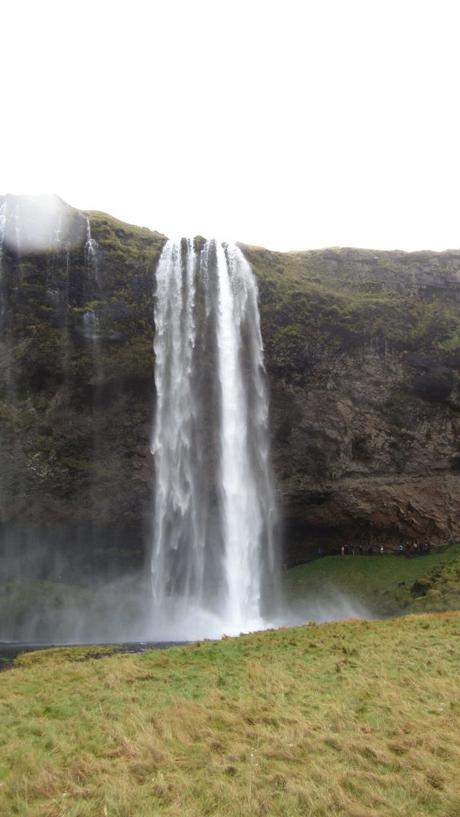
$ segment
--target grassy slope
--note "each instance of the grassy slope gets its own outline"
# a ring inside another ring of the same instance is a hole
[[[82,650],[30,654],[19,661],[18,667],[0,674],[0,814],[33,817],[129,817],[223,815],[245,817],[257,815],[329,817],[333,815],[403,817],[434,815],[454,817],[460,813],[459,745],[460,709],[460,614],[449,614],[380,621],[311,625],[161,652],[92,659]]]
[[[408,558],[399,555],[349,556],[344,557],[336,556],[326,557],[289,570],[285,579],[286,590],[289,598],[296,600],[326,593],[330,599],[338,592],[364,605],[377,614],[430,611],[455,610],[460,608],[460,545],[455,545],[442,552],[436,552],[426,555]]]

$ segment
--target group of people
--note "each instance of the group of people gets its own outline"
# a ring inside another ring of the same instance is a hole
[[[341,556],[352,555],[376,555],[374,554],[384,555],[386,551],[383,544],[375,547],[370,545],[366,548],[361,545],[357,546],[343,545],[341,546],[340,551]],[[407,556],[429,553],[431,548],[430,543],[426,541],[422,542],[414,541],[412,542],[402,542],[400,543],[396,552],[398,552]],[[395,553],[394,549],[389,549],[388,552]]]

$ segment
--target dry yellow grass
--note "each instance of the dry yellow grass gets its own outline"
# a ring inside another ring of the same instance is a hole
[[[443,614],[382,621],[314,625],[142,655],[115,655],[96,660],[72,651],[26,655],[15,668],[0,674],[0,814],[34,817],[194,817],[212,815],[231,817],[277,816],[417,817],[421,815],[460,816],[460,614]]]

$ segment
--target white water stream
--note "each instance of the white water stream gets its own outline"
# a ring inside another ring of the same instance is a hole
[[[156,408],[152,441],[155,469],[154,517],[152,563],[153,624],[156,638],[212,637],[268,627],[269,596],[272,602],[276,586],[275,530],[277,518],[269,457],[268,415],[256,281],[251,269],[239,248],[207,241],[197,253],[192,240],[167,241],[157,268],[155,300],[155,368]]]

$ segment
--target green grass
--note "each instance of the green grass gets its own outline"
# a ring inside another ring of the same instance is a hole
[[[396,614],[400,612],[438,611],[460,609],[460,545],[454,545],[443,551],[409,558],[402,555],[389,554],[369,556],[332,556],[323,558],[289,570],[285,578],[285,586],[288,598],[295,600],[310,599],[326,595],[330,599],[339,594],[362,604],[373,614]]]
[[[18,660],[15,667],[0,674],[0,815],[28,817],[202,817],[206,815],[233,817],[332,817],[419,817],[423,815],[450,817],[460,814],[460,750],[458,740],[460,721],[460,614],[444,614],[379,621],[311,625],[162,651],[92,658],[90,650],[55,650],[26,655]]]

